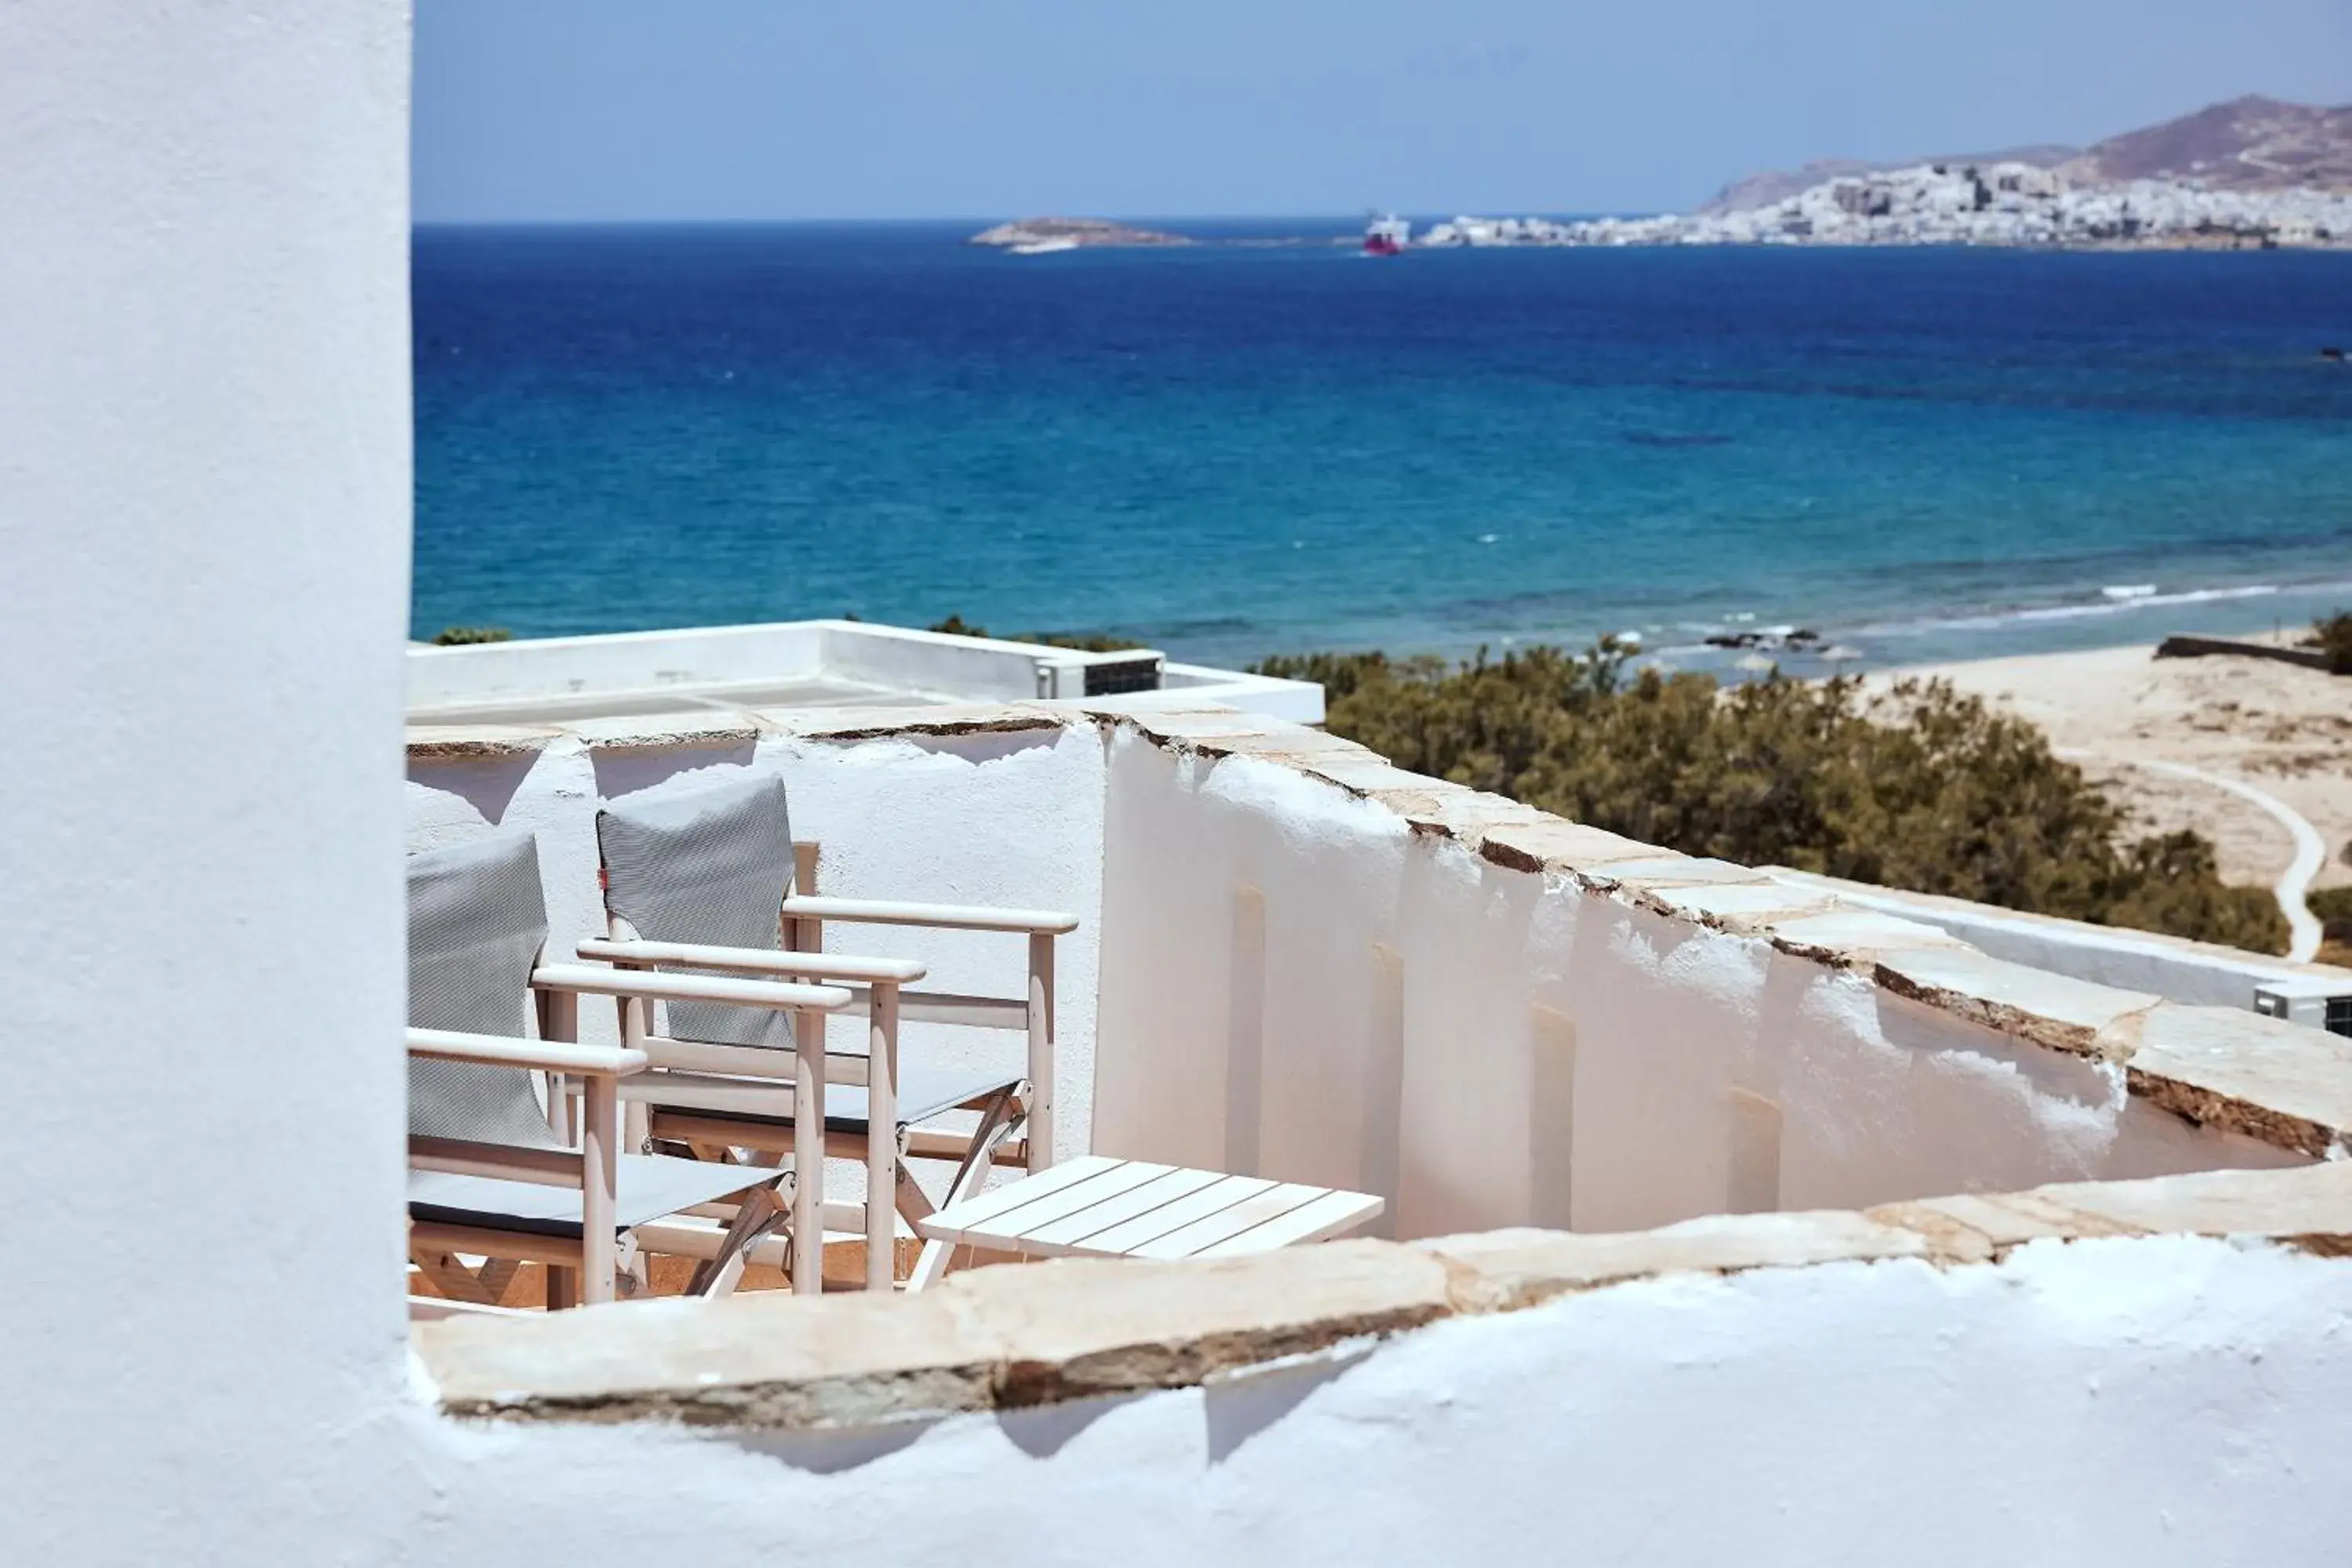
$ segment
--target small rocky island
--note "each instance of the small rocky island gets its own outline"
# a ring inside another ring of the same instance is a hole
[[[1015,254],[1035,254],[1085,247],[1124,247],[1187,246],[1196,242],[1185,237],[1095,218],[1034,217],[1002,224],[971,237],[967,244],[1003,248]]]

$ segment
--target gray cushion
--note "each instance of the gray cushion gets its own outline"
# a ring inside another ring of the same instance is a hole
[[[407,862],[409,1020],[410,1026],[524,1038],[530,973],[546,941],[547,924],[534,838],[523,832],[412,856]],[[546,1148],[564,1146],[548,1125],[527,1070],[480,1064],[410,1058],[409,1126],[412,1133]]]
[[[772,952],[779,950],[781,905],[790,892],[794,867],[783,781],[772,774],[749,774],[719,784],[650,791],[610,803],[597,816],[599,841],[605,873],[607,906],[646,940],[701,943]],[[790,1049],[793,1033],[791,1016],[720,1005],[667,1004],[667,1029],[674,1038]]]
[[[575,1237],[582,1232],[582,1193],[576,1188],[493,1177],[412,1170],[407,1189],[411,1214],[415,1219]],[[617,1160],[616,1229],[625,1229],[777,1179],[782,1173],[776,1170],[661,1157],[623,1154]]]
[[[981,1096],[1013,1087],[1024,1075],[977,1069],[940,1069],[902,1066],[896,1121],[901,1126],[921,1121]],[[829,1131],[863,1133],[870,1121],[866,1087],[828,1082],[825,1088],[825,1121]],[[790,1127],[793,1118],[698,1108],[694,1085],[684,1083],[665,1083],[654,1105],[759,1124]],[[715,1085],[718,1099],[731,1085]]]

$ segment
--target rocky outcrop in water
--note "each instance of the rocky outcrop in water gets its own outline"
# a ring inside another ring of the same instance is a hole
[[[1184,237],[1096,218],[1034,217],[999,225],[970,237],[968,244],[1017,250],[1040,248],[1061,249],[1077,247],[1185,246],[1195,242]]]

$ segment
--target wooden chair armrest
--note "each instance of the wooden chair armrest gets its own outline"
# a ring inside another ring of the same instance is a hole
[[[925,977],[928,968],[920,961],[736,948],[706,944],[602,938],[583,940],[576,948],[579,957],[613,963],[677,964],[753,973],[910,984]]]
[[[643,1051],[618,1047],[411,1027],[407,1031],[407,1051],[410,1056],[584,1075],[617,1077],[642,1071],[648,1061]]]
[[[837,986],[803,985],[760,980],[600,968],[584,965],[542,965],[532,973],[531,986],[543,990],[676,1002],[713,1003],[782,1011],[835,1011],[851,1004],[853,993]]]
[[[1059,935],[1076,930],[1078,918],[1065,912],[822,897],[786,899],[782,906],[783,916],[832,921],[915,926],[940,929],[1008,931]]]

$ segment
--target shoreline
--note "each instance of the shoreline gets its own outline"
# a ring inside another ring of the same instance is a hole
[[[1801,623],[1814,633],[1810,641],[1777,644],[1768,637],[1755,647],[1708,647],[1695,640],[1696,627],[1654,633],[1643,627],[1642,656],[1675,668],[1736,680],[1774,663],[1788,676],[1820,679],[1839,674],[1874,675],[1925,668],[2152,647],[2168,637],[2194,636],[2257,642],[2300,637],[2320,616],[2352,609],[2352,582],[2332,579],[2240,584],[2163,591],[2101,589],[2101,595],[2017,608],[1898,619],[1878,617],[1855,624],[1829,619]],[[1727,618],[1716,632],[1777,631],[1750,616]],[[1497,651],[1549,639],[1570,645],[1589,639],[1519,636],[1496,639]]]
[[[1466,633],[1421,616],[1373,622],[1353,618],[1279,636],[1273,627],[1222,628],[1206,637],[1148,618],[1049,626],[1048,631],[1118,635],[1192,662],[1240,664],[1272,656],[1381,651],[1398,658],[1430,655],[1453,663],[1475,657],[1483,647],[1490,658],[1542,646],[1580,653],[1605,636],[1637,637],[1636,662],[1734,682],[1776,665],[1788,677],[1808,679],[2153,645],[2170,636],[2195,636],[2255,641],[2300,635],[2318,617],[2352,608],[2352,582],[2336,571],[2311,580],[2199,587],[2118,598],[2080,590],[2073,599],[1943,615],[1866,614],[1853,619],[1807,618],[1782,606],[1752,611],[1727,609],[1712,621],[1668,620],[1655,613],[1578,613],[1548,625],[1502,626]],[[1705,634],[1758,637],[1754,645],[1707,647]],[[1773,636],[1801,627],[1811,636],[1790,642]]]
[[[1874,665],[1863,673],[1867,677],[1905,677],[1969,668],[1993,664],[2062,659],[2088,659],[2127,653],[2145,655],[2153,665],[2158,642],[2135,637],[2125,640],[2081,647],[1990,653],[1972,657],[1930,659]],[[2309,629],[2308,623],[2298,622],[2282,628],[2242,630],[2229,635],[2227,640],[2285,647],[2299,647]],[[2206,662],[2233,660],[2236,655],[2200,656]],[[2352,682],[2347,682],[2344,698],[2347,705],[2352,705]],[[2253,658],[2247,661],[2265,665],[2271,660]],[[2193,664],[2198,659],[2183,658],[2177,662]]]

